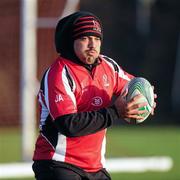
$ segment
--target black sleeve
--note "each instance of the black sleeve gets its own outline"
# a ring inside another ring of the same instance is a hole
[[[114,106],[108,108],[106,108],[96,111],[85,112],[70,114],[62,116],[59,117],[54,120],[55,124],[59,132],[63,134],[68,137],[75,137],[82,136],[94,133],[111,126],[114,119],[119,119],[118,114]]]

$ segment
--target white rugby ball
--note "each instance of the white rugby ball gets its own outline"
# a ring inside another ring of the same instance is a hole
[[[141,94],[143,95],[142,98],[139,99],[138,103],[146,102],[149,104],[139,109],[142,110],[147,110],[147,113],[146,113],[139,115],[143,117],[144,118],[140,120],[130,119],[126,119],[128,118],[124,119],[130,123],[134,123],[136,124],[141,123],[145,120],[147,119],[150,114],[153,107],[154,101],[154,92],[152,86],[148,80],[144,78],[140,77],[135,77],[137,78],[133,78],[128,84],[128,94],[126,96],[126,101],[128,102],[135,96],[139,94]]]

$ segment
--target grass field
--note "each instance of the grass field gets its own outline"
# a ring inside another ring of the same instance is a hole
[[[172,158],[174,163],[173,167],[170,171],[166,172],[156,172],[134,173],[112,173],[112,179],[115,180],[180,180],[180,127],[171,127],[167,126],[163,127],[130,127],[124,126],[120,128],[114,127],[108,130],[107,141],[107,158],[114,157],[133,157],[156,156],[168,156]],[[17,162],[21,161],[20,140],[20,133],[19,129],[0,129],[0,163],[11,162]],[[23,180],[32,180],[35,178],[23,178]],[[18,180],[16,179],[5,179],[8,180]]]

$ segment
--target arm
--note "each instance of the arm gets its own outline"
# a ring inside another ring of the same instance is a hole
[[[112,125],[114,119],[118,119],[118,115],[115,108],[114,107],[110,107],[108,108],[104,108],[100,110],[96,111],[86,112],[77,113],[69,114],[55,118],[55,124],[59,132],[60,132],[68,137],[73,137],[82,136],[90,134],[95,133],[108,127]]]

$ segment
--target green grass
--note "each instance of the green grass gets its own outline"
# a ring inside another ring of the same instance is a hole
[[[136,156],[140,157],[145,156],[168,156],[173,159],[174,165],[172,169],[168,172],[157,172],[135,173],[122,173],[112,174],[113,180],[122,180],[120,179],[127,180],[155,180],[179,180],[180,178],[180,128],[176,127],[142,127],[144,126],[138,127],[132,127],[130,128],[126,126],[121,128],[114,128],[108,131],[107,142],[108,146],[107,147],[107,157],[132,157]]]
[[[21,145],[20,147],[21,141],[20,136],[20,131],[19,129],[11,128],[9,129],[0,129],[0,155],[4,155],[2,156],[0,156],[0,163],[12,162],[16,162],[21,161]]]
[[[173,159],[174,165],[172,169],[168,172],[156,172],[134,173],[112,173],[112,179],[115,180],[176,180],[180,179],[180,144],[180,127],[168,127],[170,126],[162,127],[143,127],[145,126],[137,127],[133,126],[133,127],[122,126],[121,128],[114,127],[108,130],[107,137],[107,158],[112,157],[129,157],[160,156],[168,156]],[[20,131],[17,129],[0,129],[0,163],[11,162],[16,162],[21,161],[20,140]],[[23,178],[23,180],[32,180],[35,178]],[[12,179],[5,179],[8,180],[14,180]]]

